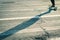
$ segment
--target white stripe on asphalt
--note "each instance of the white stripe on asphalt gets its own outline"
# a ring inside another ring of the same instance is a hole
[[[22,9],[24,8],[20,9],[16,8],[10,9],[0,10],[1,11],[31,11],[40,10],[44,9],[45,11],[47,8],[46,9],[47,5],[46,7],[44,6],[40,6],[44,8],[34,8],[36,9],[32,8],[28,8]]]
[[[13,20],[24,19],[29,19],[34,17],[13,17],[15,18],[11,17],[13,18],[1,18],[0,20]]]
[[[8,10],[10,9],[0,10],[1,11],[28,11],[32,10],[33,11],[35,9],[19,9],[13,8],[15,9],[12,9]]]
[[[0,18],[0,20],[13,20],[24,19],[29,19],[34,18],[38,18],[39,16],[34,17],[36,16],[31,16],[29,17],[18,17],[6,18]],[[41,16],[41,18],[48,17],[60,17],[60,15],[44,15],[46,16]]]
[[[60,15],[43,15],[45,16],[41,16],[44,17],[60,17]]]

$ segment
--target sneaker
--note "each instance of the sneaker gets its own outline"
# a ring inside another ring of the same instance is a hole
[[[51,7],[51,9],[55,9],[57,7]]]
[[[54,6],[50,6],[52,7],[49,7],[49,9],[56,11],[57,9],[58,8]]]

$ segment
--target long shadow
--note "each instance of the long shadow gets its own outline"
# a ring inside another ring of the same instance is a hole
[[[49,10],[45,12],[38,15],[37,15],[29,20],[28,21],[24,21],[24,22],[18,25],[13,28],[6,31],[2,33],[0,33],[0,40],[2,40],[14,34],[19,31],[28,27],[36,22],[40,19],[40,17],[51,12],[53,10],[49,9],[47,9]]]

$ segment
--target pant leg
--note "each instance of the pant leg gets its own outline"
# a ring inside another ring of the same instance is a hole
[[[55,0],[50,0],[52,4],[53,8],[55,5]]]

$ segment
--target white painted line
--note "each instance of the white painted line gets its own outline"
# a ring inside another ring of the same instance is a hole
[[[43,8],[27,8],[25,9],[21,8],[23,9],[13,8],[9,9],[1,10],[0,11],[30,11],[39,10],[43,10],[44,8],[44,10],[48,9],[43,6]]]
[[[43,17],[60,17],[60,15],[43,15],[45,16],[40,16]]]
[[[13,17],[11,18],[1,18],[0,20],[13,20],[24,19],[29,19],[34,17]]]
[[[37,17],[33,16],[29,16],[31,17],[18,17],[6,18],[0,18],[0,20],[15,20],[22,19],[26,19],[37,18],[39,17],[40,18],[40,16],[36,16]],[[48,17],[60,17],[60,15],[44,15],[46,16],[41,16],[42,17],[41,18]]]
[[[12,8],[10,9],[0,10],[1,11],[31,11],[29,10],[33,11],[35,9],[20,9],[16,8]]]

